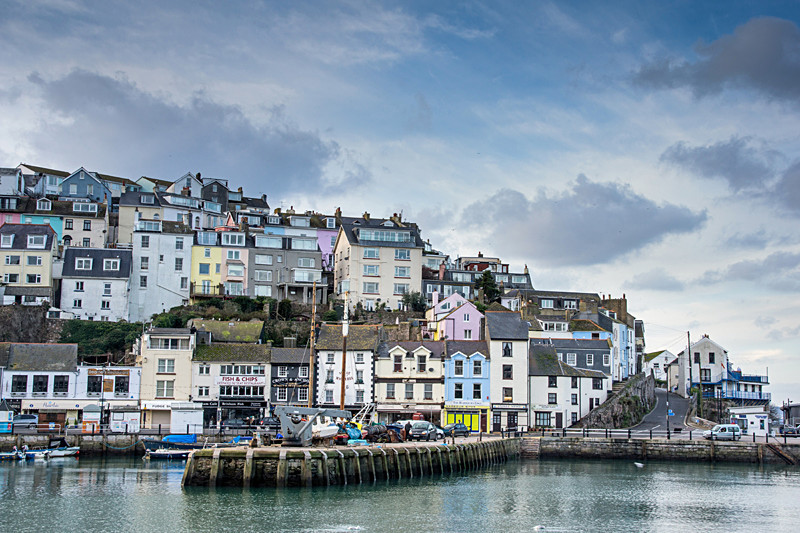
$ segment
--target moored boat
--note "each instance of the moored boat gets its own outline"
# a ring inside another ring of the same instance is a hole
[[[0,460],[5,461],[12,461],[21,460],[25,458],[25,454],[22,450],[17,450],[15,446],[12,451],[6,452],[0,452]]]
[[[190,449],[180,449],[160,448],[153,450],[146,450],[144,458],[145,460],[152,459],[185,459],[194,451]]]

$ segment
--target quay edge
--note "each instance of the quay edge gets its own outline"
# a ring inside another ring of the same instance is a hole
[[[187,459],[182,482],[183,486],[312,487],[368,483],[381,480],[419,478],[436,475],[464,472],[501,463],[520,455],[520,438],[494,438],[481,441],[453,444],[389,445],[367,447],[293,448],[270,447],[252,448],[224,448],[197,450]]]

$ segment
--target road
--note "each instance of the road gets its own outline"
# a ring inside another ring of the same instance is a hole
[[[673,393],[669,393],[664,389],[655,388],[655,394],[657,403],[655,408],[648,414],[644,418],[641,423],[631,429],[640,430],[651,430],[666,431],[667,427],[667,413],[668,409],[674,411],[674,416],[669,417],[669,424],[671,430],[677,427],[684,428],[684,420],[689,407],[689,401]]]

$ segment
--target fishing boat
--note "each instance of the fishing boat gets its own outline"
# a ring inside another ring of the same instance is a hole
[[[23,445],[22,450],[25,456],[25,460],[49,460],[50,456],[50,449],[28,449],[27,445]]]
[[[248,436],[237,436],[225,443],[214,443],[208,444],[208,437],[202,442],[197,442],[197,435],[173,434],[164,436],[162,439],[148,438],[142,438],[141,440],[146,450],[153,451],[161,449],[184,450],[190,451],[196,449],[201,449],[209,447],[232,447],[249,444],[252,437]]]
[[[15,446],[12,451],[6,452],[0,452],[0,461],[12,461],[21,460],[25,458],[25,454],[22,450],[17,450]]]
[[[316,439],[321,439],[334,437],[339,431],[339,425],[331,418],[322,416],[318,416],[314,421],[312,425],[312,437]]]
[[[146,450],[145,455],[143,459],[147,460],[154,459],[165,459],[169,460],[174,459],[186,459],[194,451],[190,449],[180,449],[160,448],[153,450]]]
[[[65,439],[62,437],[54,437],[50,439],[47,449],[50,451],[50,458],[63,457],[68,457],[77,456],[80,451],[80,446],[69,446]]]

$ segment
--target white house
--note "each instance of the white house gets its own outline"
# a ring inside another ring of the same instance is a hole
[[[379,334],[378,326],[359,325],[348,327],[346,359],[344,366],[345,370],[345,409],[351,410],[354,414],[366,404],[374,402],[374,360],[378,345]],[[323,324],[320,328],[319,337],[315,345],[315,371],[317,404],[321,406],[339,408],[341,399],[342,369],[343,365],[342,348],[342,326]]]
[[[87,320],[110,321],[126,320],[128,316],[128,295],[131,267],[131,250],[117,249],[67,248],[64,255],[62,274],[61,309],[72,313],[75,318]]]
[[[677,361],[677,356],[668,350],[662,350],[657,352],[652,352],[644,355],[644,373],[649,375],[652,371],[654,379],[667,382],[667,375],[666,370],[667,366]]]
[[[529,324],[521,319],[517,312],[486,311],[486,328],[490,354],[490,389],[492,420],[492,431],[499,431],[510,428],[519,428],[523,430],[529,426],[528,347],[528,336]]]
[[[743,435],[764,437],[770,433],[770,422],[768,409],[768,405],[759,405],[755,406],[751,406],[733,407],[729,408],[730,419],[730,423],[739,425],[742,430]]]

